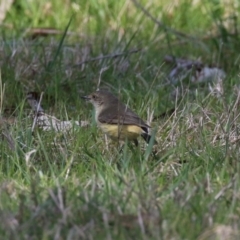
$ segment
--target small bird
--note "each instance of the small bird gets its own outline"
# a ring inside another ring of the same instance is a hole
[[[108,135],[111,139],[116,141],[123,140],[123,141],[127,139],[134,142],[137,147],[138,143],[137,138],[141,135],[146,142],[149,143],[152,135],[149,135],[148,130],[150,127],[134,112],[124,104],[116,97],[110,92],[105,90],[98,90],[92,94],[82,97],[82,98],[92,103],[95,109],[95,119],[98,125],[104,133]]]

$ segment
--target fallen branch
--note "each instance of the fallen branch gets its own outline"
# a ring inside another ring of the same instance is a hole
[[[34,112],[34,118],[32,128],[32,133],[34,130],[36,125],[37,126],[41,128],[45,131],[49,131],[51,130],[63,132],[71,129],[75,126],[82,127],[89,125],[90,124],[86,121],[62,121],[58,119],[54,116],[44,113],[44,109],[41,107],[41,103],[43,94],[42,92],[39,100],[36,92],[29,92],[26,98],[29,104]]]

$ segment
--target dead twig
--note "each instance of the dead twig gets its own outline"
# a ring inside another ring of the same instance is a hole
[[[167,31],[179,37],[185,38],[197,41],[199,40],[192,36],[191,36],[176,30],[169,27],[168,27],[160,21],[151,15],[149,11],[148,11],[136,0],[131,0],[137,8],[138,8],[149,18],[161,28],[162,28]]]
[[[143,49],[135,49],[131,50],[127,52],[117,53],[111,54],[100,56],[93,58],[88,59],[74,65],[73,67],[77,67],[81,65],[86,63],[100,60],[110,58],[114,58],[121,57],[121,56],[133,54],[138,52],[142,50]]]

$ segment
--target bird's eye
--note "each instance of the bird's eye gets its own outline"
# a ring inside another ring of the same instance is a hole
[[[96,99],[96,95],[92,95],[92,98],[95,99]]]

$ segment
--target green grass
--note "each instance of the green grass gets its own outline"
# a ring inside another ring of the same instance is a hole
[[[239,7],[232,0],[227,4],[222,1],[200,1],[194,4],[190,1],[141,1],[141,5],[156,19],[163,23],[164,27],[158,25],[131,1],[56,1],[14,1],[3,23],[0,48],[1,57],[0,120],[2,140],[0,145],[0,235],[5,239],[200,239],[239,239],[239,169],[239,75],[239,20],[236,13]],[[111,141],[106,139],[94,122],[92,107],[79,98],[95,90],[100,82],[100,87],[106,87],[116,94],[145,120],[153,113],[152,130],[156,132],[157,146],[147,146],[142,140],[136,149],[130,144],[125,144],[121,153]],[[194,84],[185,79],[181,84],[170,84],[168,77],[171,67],[164,63],[163,59],[166,54],[193,59],[201,58],[202,63],[220,65],[228,74],[223,83],[223,93],[219,96],[210,93],[208,83]],[[45,131],[37,126],[31,133],[33,122],[30,107],[25,99],[28,91],[44,92],[42,104],[45,112],[62,120],[89,120],[88,127],[77,127],[65,132]],[[29,28],[53,28],[60,31],[57,35],[33,36]],[[177,87],[186,89],[177,100],[174,96]],[[100,58],[101,56],[123,54],[117,57]],[[176,30],[182,32],[185,36],[172,33]],[[174,108],[175,112],[171,114],[164,114]]]

